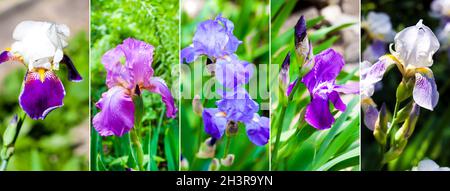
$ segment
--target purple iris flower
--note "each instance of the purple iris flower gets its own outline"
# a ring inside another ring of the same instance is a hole
[[[259,106],[256,102],[251,99],[247,92],[243,89],[240,89],[232,93],[229,93],[220,100],[216,102],[217,108],[205,108],[202,115],[204,120],[205,132],[212,136],[214,139],[220,139],[224,134],[229,126],[236,125],[239,121],[245,124],[247,135],[251,142],[259,146],[267,144],[269,137],[269,118],[265,117],[260,117],[257,113]]]
[[[233,35],[234,25],[231,21],[219,15],[213,20],[207,20],[199,24],[195,33],[192,44],[181,51],[181,61],[185,60],[187,63],[191,63],[196,60],[198,56],[203,55],[207,55],[210,59],[214,60],[221,57],[235,53],[238,47],[242,42]]]
[[[332,49],[327,49],[314,57],[314,65],[310,72],[305,75],[300,82],[304,83],[310,93],[312,99],[309,105],[307,106],[305,116],[306,121],[312,126],[320,130],[330,128],[335,120],[329,108],[329,102],[333,103],[335,108],[343,112],[346,110],[346,106],[340,98],[339,92],[348,94],[351,93],[355,94],[359,92],[359,83],[354,83],[346,85],[339,85],[335,84],[336,78],[344,65],[344,60],[342,56]]]
[[[176,117],[177,109],[175,106],[173,98],[169,89],[163,79],[153,76],[154,71],[151,66],[153,59],[153,55],[154,47],[142,41],[128,38],[121,44],[105,53],[102,59],[102,63],[107,71],[106,84],[110,90],[102,94],[102,98],[95,104],[101,111],[94,116],[93,121],[93,126],[101,136],[108,136],[112,135],[121,136],[131,130],[134,126],[134,117],[135,107],[132,98],[138,91],[139,93],[142,88],[154,93],[160,94],[166,107],[166,116],[172,118]],[[125,63],[120,62],[122,58],[125,58]]]
[[[54,71],[59,70],[59,64],[63,62],[67,67],[69,81],[80,82],[82,78],[76,69],[70,58],[64,54],[63,50],[68,44],[66,40],[68,38],[70,31],[66,25],[57,24],[48,22],[28,21],[23,21],[16,26],[13,35],[15,41],[12,45],[12,48],[5,51],[0,54],[0,63],[11,62],[21,63],[27,66],[28,70],[24,79],[21,92],[19,98],[19,103],[21,107],[27,114],[31,118],[35,120],[39,119],[43,119],[53,110],[63,106],[63,100],[65,96],[65,90],[61,81]]]
[[[239,60],[236,55],[226,56],[227,57],[217,59],[215,65],[215,74],[216,80],[226,88],[229,89],[234,90],[239,87],[248,83],[253,74],[254,66],[248,62]]]

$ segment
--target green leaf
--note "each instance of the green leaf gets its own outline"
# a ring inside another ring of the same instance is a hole
[[[343,24],[335,25],[328,27],[322,28],[309,35],[309,40],[310,38],[311,43],[314,43],[320,40],[323,40],[327,35],[328,34],[335,32],[350,26],[354,24],[355,23],[345,23]]]

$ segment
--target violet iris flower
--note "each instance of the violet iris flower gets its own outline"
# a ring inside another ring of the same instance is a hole
[[[247,92],[243,89],[239,89],[232,93],[228,93],[220,100],[216,102],[217,108],[205,108],[202,115],[203,117],[205,128],[205,132],[212,136],[213,138],[220,139],[225,133],[228,128],[234,128],[230,126],[237,126],[238,121],[244,123],[245,125],[247,135],[251,142],[258,146],[262,146],[268,143],[270,133],[269,132],[269,118],[259,116],[257,113],[259,106],[256,102],[251,99]]]
[[[301,81],[307,88],[312,98],[310,104],[306,107],[305,119],[310,125],[320,130],[330,128],[335,120],[329,108],[329,102],[333,103],[335,108],[343,112],[346,110],[346,106],[340,98],[339,92],[348,94],[350,93],[354,94],[359,93],[359,87],[358,83],[354,83],[345,85],[336,85],[336,78],[344,65],[344,60],[342,56],[332,49],[327,49],[314,57],[314,67],[303,77]]]
[[[390,18],[386,13],[380,12],[369,12],[366,18],[362,24],[366,30],[369,36],[372,40],[372,43],[364,50],[363,55],[364,60],[367,60],[371,62],[375,62],[378,58],[386,53],[386,47],[387,43],[389,43],[393,41],[395,35],[395,31],[394,31],[391,23]]]
[[[19,103],[21,107],[27,114],[31,118],[35,120],[39,119],[43,119],[53,110],[63,106],[63,101],[65,94],[65,90],[61,81],[55,73],[59,68],[59,63],[66,64],[68,71],[68,80],[78,82],[82,79],[69,57],[63,53],[63,49],[68,45],[67,40],[71,30],[65,25],[57,24],[48,22],[28,21],[23,21],[17,25],[13,33],[13,38],[15,41],[12,45],[11,49],[5,51],[0,54],[0,64],[6,62],[18,62],[26,65],[28,69],[22,85],[22,90],[19,97]]]
[[[102,58],[102,63],[107,71],[106,84],[110,90],[102,94],[102,98],[95,104],[101,111],[94,116],[93,121],[93,126],[101,136],[108,136],[112,135],[121,136],[129,131],[134,127],[135,117],[135,107],[132,99],[140,90],[145,89],[151,92],[156,93],[161,95],[163,101],[166,106],[166,116],[172,118],[176,117],[177,109],[175,106],[173,98],[169,89],[163,79],[153,76],[154,71],[151,66],[153,59],[153,55],[154,47],[142,41],[128,38],[121,44],[105,53]],[[120,62],[122,58],[125,58],[125,63]]]
[[[199,56],[204,55],[208,56],[210,59],[214,60],[223,57],[227,55],[231,55],[235,53],[238,47],[242,42],[233,35],[234,25],[231,21],[219,15],[213,20],[207,20],[199,24],[195,33],[192,44],[181,51],[181,62],[186,61],[187,63],[191,63],[195,61]]]

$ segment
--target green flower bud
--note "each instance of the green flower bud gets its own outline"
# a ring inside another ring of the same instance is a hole
[[[413,86],[411,85],[407,82],[402,81],[397,88],[396,93],[396,97],[399,102],[403,101],[411,97],[413,89]],[[408,81],[410,81],[409,79]]]
[[[412,104],[412,108],[407,119],[405,121],[401,128],[396,132],[395,137],[395,142],[399,142],[403,141],[403,139],[407,140],[412,134],[415,128],[415,126],[419,117],[420,113],[420,107],[416,104]]]
[[[384,102],[381,108],[377,119],[375,125],[373,133],[375,138],[379,144],[383,146],[386,145],[387,134],[388,118],[386,108],[386,104],[385,106]]]
[[[3,145],[4,147],[8,147],[12,145],[17,136],[18,130],[17,132],[18,126],[17,127],[18,121],[18,117],[16,114],[11,120],[3,135]]]
[[[208,168],[209,171],[216,171],[220,170],[220,166],[221,168],[219,160],[216,158],[212,159],[212,160]]]
[[[412,108],[413,108],[413,101],[410,102],[398,112],[397,111],[396,119],[394,120],[396,123],[400,123],[405,121],[409,116]]]
[[[233,154],[228,154],[226,157],[221,159],[221,164],[224,166],[228,167],[232,165],[234,161],[235,157],[235,155]]]

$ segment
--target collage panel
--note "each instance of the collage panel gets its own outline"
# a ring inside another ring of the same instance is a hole
[[[359,0],[350,0],[341,4],[325,3],[321,1],[271,1],[271,85],[271,171],[335,171],[340,170],[359,171],[360,141],[359,81],[359,8]]]
[[[219,0],[203,1],[183,0],[181,8],[181,51],[180,55],[181,111],[181,170],[204,171],[213,171],[242,170],[253,171],[270,170],[268,145],[270,134],[268,74],[269,54],[269,0],[241,0],[233,1]]]
[[[361,9],[362,19],[362,54],[361,87],[363,119],[362,134],[362,170],[379,171],[402,171],[406,170],[431,171],[449,170],[450,162],[450,152],[448,147],[450,143],[449,102],[450,93],[449,89],[450,81],[447,77],[449,71],[450,19],[450,1],[443,0],[411,1],[396,2],[380,0],[363,0]]]
[[[47,0],[35,1],[26,1],[12,0],[10,1],[0,1],[0,21],[2,28],[0,32],[0,124],[1,162],[0,171],[84,171],[89,170],[89,93],[89,1],[85,0],[77,1],[62,0],[58,1]]]
[[[108,1],[97,0],[91,2],[91,110],[92,114],[91,139],[91,170],[96,171],[175,171],[179,169],[179,144],[178,97],[179,86],[178,82],[179,44],[179,0],[152,1]]]

